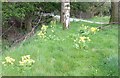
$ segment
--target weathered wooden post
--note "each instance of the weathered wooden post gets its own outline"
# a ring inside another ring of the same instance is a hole
[[[70,20],[70,0],[61,0],[61,22],[63,25],[63,29],[68,29],[69,28]]]

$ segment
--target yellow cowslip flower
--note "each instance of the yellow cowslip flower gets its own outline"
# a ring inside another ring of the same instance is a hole
[[[43,33],[41,30],[39,34],[38,32],[38,35],[44,34]]]
[[[32,64],[36,62],[32,59],[31,58],[28,62]]]
[[[42,38],[44,38],[46,33],[40,32],[38,35]]]
[[[76,42],[78,40],[76,39],[73,41]]]
[[[51,21],[52,26],[54,24],[56,24],[56,21]]]
[[[27,56],[22,56],[22,60],[20,61],[19,62],[20,65],[23,66],[29,66],[33,64],[34,63],[36,62],[34,60],[30,58],[30,55],[25,55]]]
[[[2,62],[2,64],[5,64],[5,62]]]
[[[44,39],[46,37],[47,36],[42,36],[40,37]]]
[[[92,26],[90,30],[94,33],[97,31],[97,28],[93,27]]]
[[[19,61],[19,64],[22,66],[26,64],[22,61]]]
[[[44,36],[46,33],[47,32],[43,32]]]
[[[8,56],[6,58],[5,56],[6,63],[13,64],[15,61],[16,60]]]
[[[43,34],[40,35],[41,38],[45,38],[46,36]]]
[[[46,35],[46,31],[48,27],[49,26],[42,25],[41,31],[36,35],[38,35],[42,38],[43,38],[47,37],[44,35]]]
[[[84,24],[81,25],[84,26]]]
[[[77,45],[76,43],[75,46],[78,50],[79,46],[78,43]]]
[[[54,30],[50,30],[53,32],[54,32]]]
[[[54,26],[51,25],[50,27],[52,28]]]
[[[25,59],[23,60],[21,61],[25,63],[26,63],[31,59]]]
[[[51,24],[54,24],[54,21],[51,21]]]
[[[82,36],[84,37],[80,37],[80,41],[85,42],[86,37]]]
[[[42,38],[43,38],[47,37],[45,36],[46,32],[39,31],[41,32],[37,34]]]
[[[36,63],[35,62],[32,58],[31,61],[32,63]]]
[[[92,40],[88,37],[85,38],[89,41],[90,41]]]
[[[13,65],[14,63],[11,61],[12,62],[8,62]]]
[[[48,27],[49,26],[42,25],[42,26],[41,30],[44,31],[46,31]]]
[[[40,36],[44,36],[44,33],[41,33]]]
[[[25,55],[27,56],[23,56],[22,59],[22,60],[26,60],[30,59],[30,55]]]
[[[3,65],[6,66],[6,62],[2,62]]]
[[[98,32],[100,29],[96,28]]]
[[[29,59],[30,59],[30,55],[26,55],[25,57]]]
[[[86,25],[84,29],[88,29],[88,25],[87,27]]]

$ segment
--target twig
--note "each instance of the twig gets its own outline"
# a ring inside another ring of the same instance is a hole
[[[13,27],[13,25],[9,27],[0,37],[1,37]]]

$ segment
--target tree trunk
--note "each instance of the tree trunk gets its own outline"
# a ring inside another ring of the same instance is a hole
[[[118,3],[118,22],[120,25],[120,0]]]
[[[108,23],[113,24],[118,23],[118,2],[111,2],[111,13],[110,22]]]
[[[61,2],[61,7],[60,18],[60,23],[63,23],[64,18],[63,20],[64,17],[63,10],[64,10],[63,7],[64,2]]]
[[[32,19],[31,15],[26,15],[25,20],[25,27],[27,30],[27,32],[30,32],[32,29]]]
[[[61,2],[61,15],[60,20],[63,25],[63,29],[68,29],[69,28],[70,20],[70,0],[61,0],[62,4]]]

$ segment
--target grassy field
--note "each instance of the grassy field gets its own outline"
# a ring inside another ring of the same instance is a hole
[[[68,30],[64,30],[62,29],[62,25],[58,23],[55,26],[55,28],[51,28],[49,24],[48,27],[46,35],[46,36],[50,38],[46,38],[42,39],[39,35],[36,35],[41,31],[38,31],[35,35],[28,39],[24,42],[20,43],[18,46],[5,50],[4,51],[2,55],[1,57],[0,55],[1,61],[5,61],[5,57],[9,56],[15,59],[15,63],[12,65],[8,65],[6,66],[2,65],[2,74],[6,76],[7,75],[15,75],[34,76],[36,75],[41,76],[117,76],[118,74],[118,32],[117,25],[112,25],[111,27],[107,27],[104,29],[98,31],[94,34],[91,34],[87,35],[91,40],[90,42],[86,43],[86,47],[84,48],[77,48],[77,50],[74,46],[74,38],[78,37],[75,35],[80,34],[81,37],[80,31],[79,31],[81,26],[83,25],[91,27],[95,27],[102,26],[97,24],[92,24],[81,22],[73,22],[70,24],[70,28]],[[23,55],[30,55],[30,56],[35,62],[34,64],[28,67],[24,66],[19,66],[19,61],[21,60],[21,56],[25,56]]]

